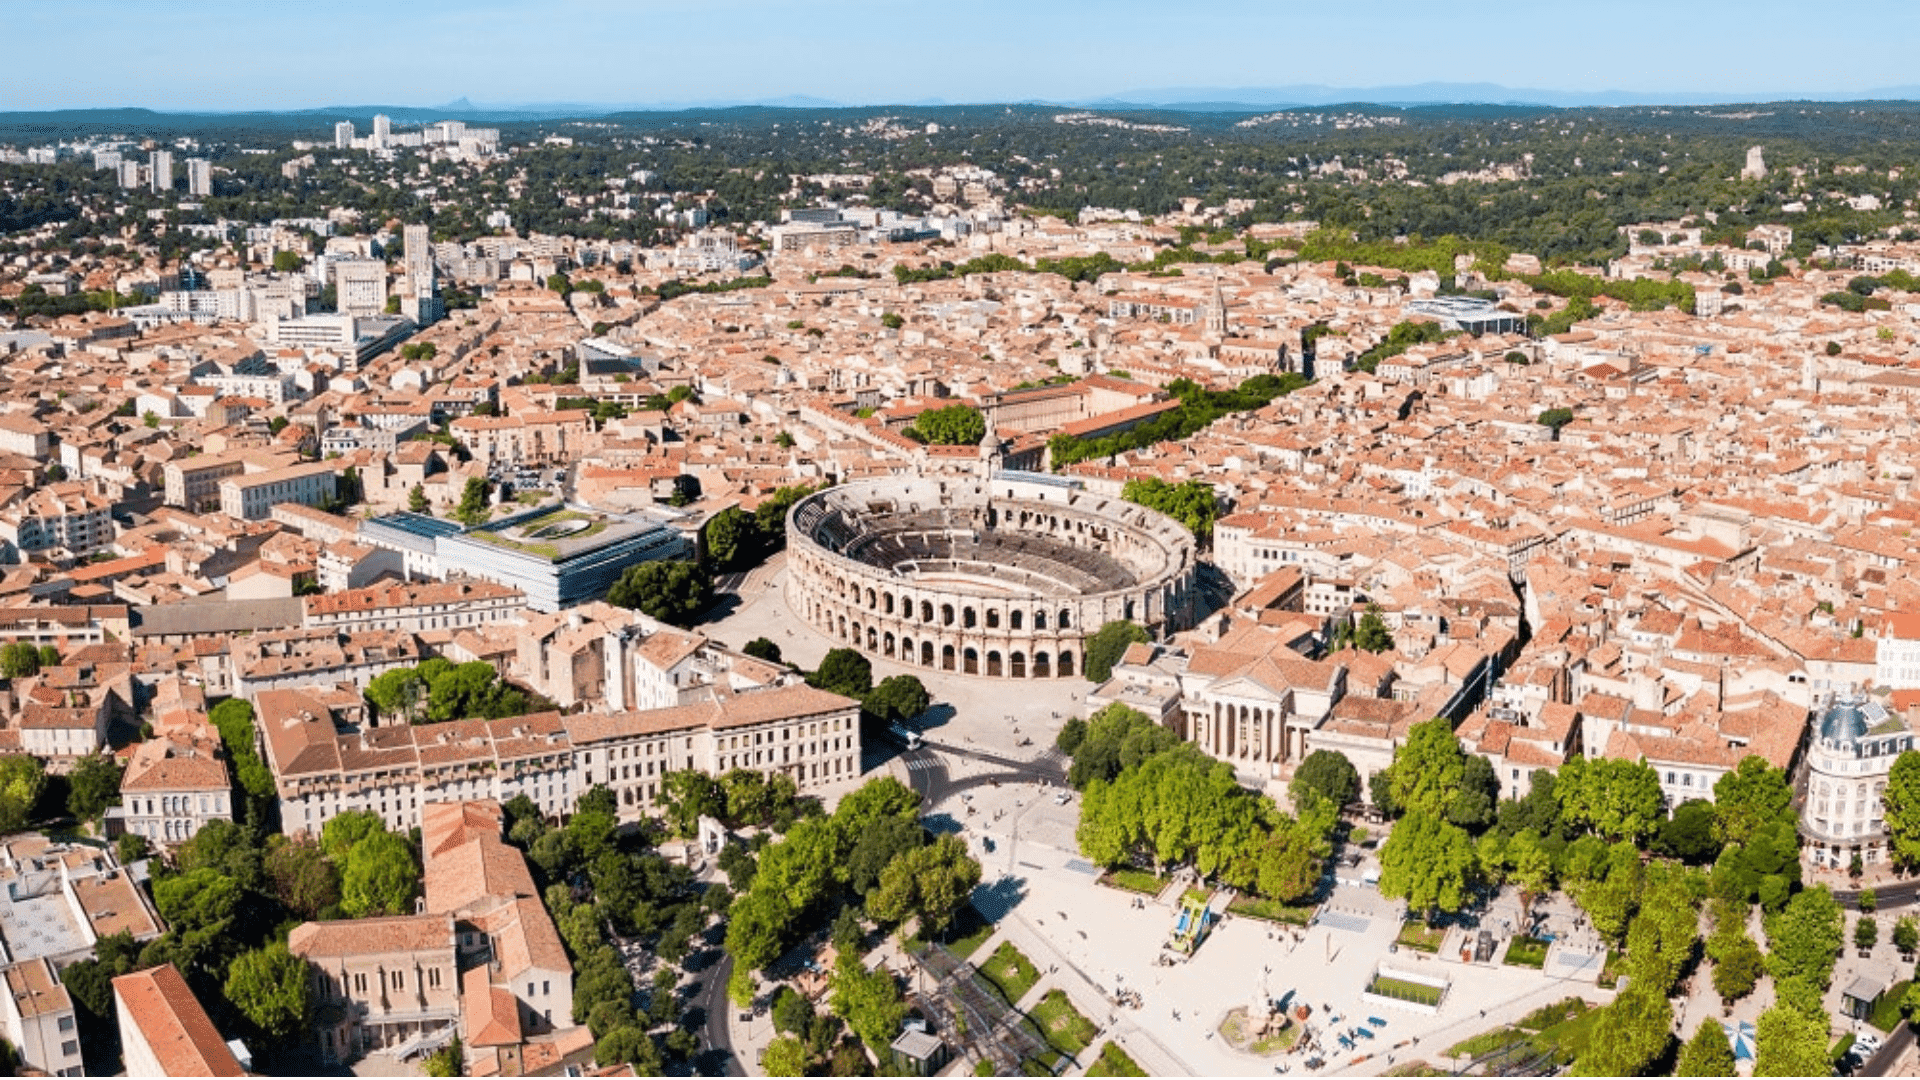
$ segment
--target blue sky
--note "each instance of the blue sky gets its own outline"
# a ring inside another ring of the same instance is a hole
[[[0,65],[0,110],[119,106],[221,111],[354,104],[434,105],[464,96],[480,104],[682,102],[806,95],[850,103],[1094,98],[1140,88],[1324,85],[1356,87],[1447,81],[1571,91],[1845,92],[1920,84],[1920,4],[1860,0],[1837,9],[1773,0],[1605,0],[1599,3],[1438,3],[1419,0],[960,0],[546,0],[537,4],[488,0],[226,0],[6,0],[0,11],[7,49]]]

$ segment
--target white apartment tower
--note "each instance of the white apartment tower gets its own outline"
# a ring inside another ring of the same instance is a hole
[[[389,143],[391,135],[391,123],[390,118],[384,115],[377,114],[372,119],[372,133],[370,142],[373,149],[385,149]]]
[[[209,159],[199,158],[190,158],[185,161],[189,194],[195,196],[211,196],[211,165]]]
[[[154,192],[172,191],[174,185],[172,152],[164,150],[155,150],[150,154],[151,188]]]
[[[434,265],[429,226],[409,224],[403,228],[405,268],[411,291],[424,295],[434,291]]]
[[[381,314],[385,310],[387,298],[386,268],[384,262],[376,260],[348,260],[335,263],[335,278],[337,290],[336,311],[342,315],[364,316]]]
[[[336,149],[350,149],[353,143],[355,132],[354,124],[350,121],[339,121],[334,126],[334,140]]]

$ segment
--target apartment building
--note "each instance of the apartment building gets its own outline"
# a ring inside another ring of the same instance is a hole
[[[173,1077],[248,1076],[175,965],[169,964],[117,977],[112,983],[126,1072],[131,1077]]]
[[[53,964],[43,956],[7,965],[0,973],[5,982],[5,994],[0,996],[0,1006],[4,1007],[5,1038],[26,1068],[48,1076],[83,1076],[80,1036],[71,996],[59,980]]]
[[[161,922],[145,890],[122,869],[111,850],[55,841],[43,835],[27,833],[0,839],[0,892],[6,896],[8,917],[0,922],[0,952],[15,963],[44,958],[59,967],[94,956],[94,944],[101,937],[127,931],[140,944],[161,936]]]
[[[345,683],[364,688],[373,678],[397,667],[415,666],[426,657],[417,640],[409,633],[390,631],[344,632],[326,627],[254,634],[234,643],[229,654],[231,684],[236,694],[251,700],[267,690],[297,687],[330,687]]]
[[[436,802],[490,799],[504,803],[524,793],[548,816],[569,813],[580,793],[599,783],[613,788],[629,820],[654,804],[664,772],[694,768],[717,774],[739,767],[789,777],[800,791],[813,791],[858,778],[860,771],[859,703],[800,684],[739,693],[718,690],[711,700],[692,705],[621,714],[543,714],[491,721],[476,720],[393,727],[368,726],[365,704],[356,693],[310,687],[262,692],[255,701],[287,833],[318,833],[332,816],[351,810],[372,811],[400,833],[421,825],[422,806]]]
[[[291,454],[273,454],[251,449],[218,454],[199,455],[165,463],[164,474],[166,503],[193,513],[201,513],[221,508],[221,481],[250,471],[261,472],[282,468],[298,460]]]
[[[305,923],[291,931],[289,951],[310,963],[316,1034],[324,1060],[338,1064],[369,1052],[449,1033],[457,1027],[461,1013],[455,918],[446,913]]]
[[[1920,688],[1920,613],[1891,613],[1886,618],[1876,645],[1876,686],[1900,690]]]
[[[519,590],[480,580],[462,580],[439,583],[413,584],[390,582],[305,598],[305,626],[310,629],[328,628],[348,632],[379,630],[415,633],[466,628],[517,619],[527,612],[525,594]]]
[[[448,430],[478,461],[488,464],[529,464],[563,463],[595,447],[590,443],[593,430],[590,413],[584,410],[561,410],[500,418],[465,416],[452,421]]]
[[[385,263],[375,260],[352,260],[337,262],[334,267],[337,296],[337,313],[348,316],[379,315],[385,311],[387,299],[387,273]]]
[[[292,501],[313,507],[333,498],[336,492],[337,471],[330,462],[311,462],[255,473],[245,473],[222,480],[219,485],[220,510],[228,516],[240,520],[261,520],[267,518],[275,505]]]
[[[112,500],[91,491],[82,483],[61,483],[31,491],[0,510],[0,560],[14,564],[36,555],[61,559],[85,557],[108,546],[113,541]]]
[[[196,739],[184,732],[161,734],[135,745],[121,780],[122,809],[126,831],[143,837],[156,847],[169,847],[192,838],[210,820],[232,820],[231,783],[226,765],[219,756],[217,737]]]

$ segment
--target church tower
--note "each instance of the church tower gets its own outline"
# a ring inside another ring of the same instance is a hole
[[[1204,328],[1207,335],[1218,338],[1224,338],[1227,334],[1227,305],[1218,275],[1214,279],[1212,295],[1205,309],[1204,315],[1205,321]]]
[[[997,434],[992,412],[987,413],[985,432],[979,444],[979,476],[984,481],[990,481],[997,472],[1001,471],[1004,463],[1004,443]]]

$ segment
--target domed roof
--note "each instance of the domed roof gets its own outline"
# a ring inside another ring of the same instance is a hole
[[[1847,697],[1838,699],[1824,711],[1819,721],[1818,738],[1823,741],[1839,744],[1852,744],[1866,737],[1871,730],[1887,718],[1885,707],[1864,697]]]

